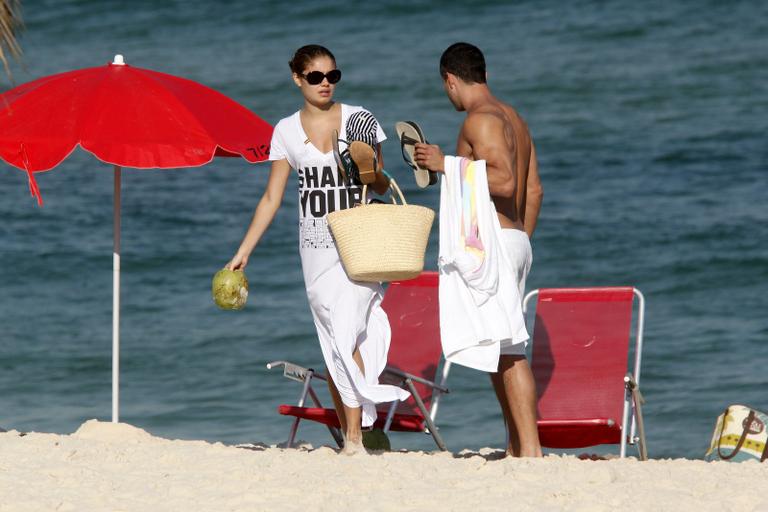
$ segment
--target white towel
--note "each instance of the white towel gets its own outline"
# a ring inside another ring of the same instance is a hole
[[[528,338],[522,310],[520,293],[507,256],[501,241],[501,227],[488,188],[485,160],[472,161],[465,158],[445,156],[445,172],[441,181],[439,265],[440,275],[439,291],[441,340],[445,357],[449,361],[487,372],[497,372],[501,340],[511,340],[511,344],[524,343]]]

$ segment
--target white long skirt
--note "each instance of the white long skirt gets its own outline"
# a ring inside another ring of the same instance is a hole
[[[307,294],[323,356],[330,377],[335,383],[344,404],[349,407],[362,407],[362,427],[372,426],[377,416],[375,404],[397,400],[407,400],[410,393],[396,386],[379,384],[379,377],[386,366],[391,334],[388,318],[381,306],[383,287],[377,283],[363,283],[350,280],[343,267],[336,248],[302,250],[302,264]],[[364,375],[352,357],[356,346],[360,349],[365,371]]]

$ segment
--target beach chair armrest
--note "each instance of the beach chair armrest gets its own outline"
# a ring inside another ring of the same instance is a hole
[[[327,377],[323,374],[311,368],[305,368],[299,365],[287,361],[279,360],[271,362],[266,365],[267,369],[277,368],[283,365],[283,374],[285,377],[298,382],[304,382],[308,373],[312,371],[312,377],[326,381]]]
[[[420,383],[426,385],[443,393],[450,393],[449,389],[445,387],[428,380],[388,366],[385,368],[383,373],[389,373],[403,379],[411,379],[412,381]]]

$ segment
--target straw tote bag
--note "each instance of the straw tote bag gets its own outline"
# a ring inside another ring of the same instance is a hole
[[[423,271],[425,253],[431,228],[435,214],[433,210],[422,206],[407,204],[401,190],[393,178],[389,180],[393,204],[361,204],[354,207],[329,213],[327,219],[346,272],[351,280],[367,282],[386,282],[416,278]],[[362,198],[367,196],[367,184],[363,187]],[[400,205],[396,202],[394,192],[399,195]]]

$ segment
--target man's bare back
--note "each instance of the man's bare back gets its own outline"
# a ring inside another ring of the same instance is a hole
[[[491,195],[502,227],[524,230],[531,236],[536,223],[540,207],[540,201],[535,200],[531,201],[532,208],[528,209],[528,185],[538,193],[541,189],[534,147],[526,123],[512,107],[491,96],[484,101],[467,110],[467,116],[459,133],[456,154],[475,160],[485,159]]]

